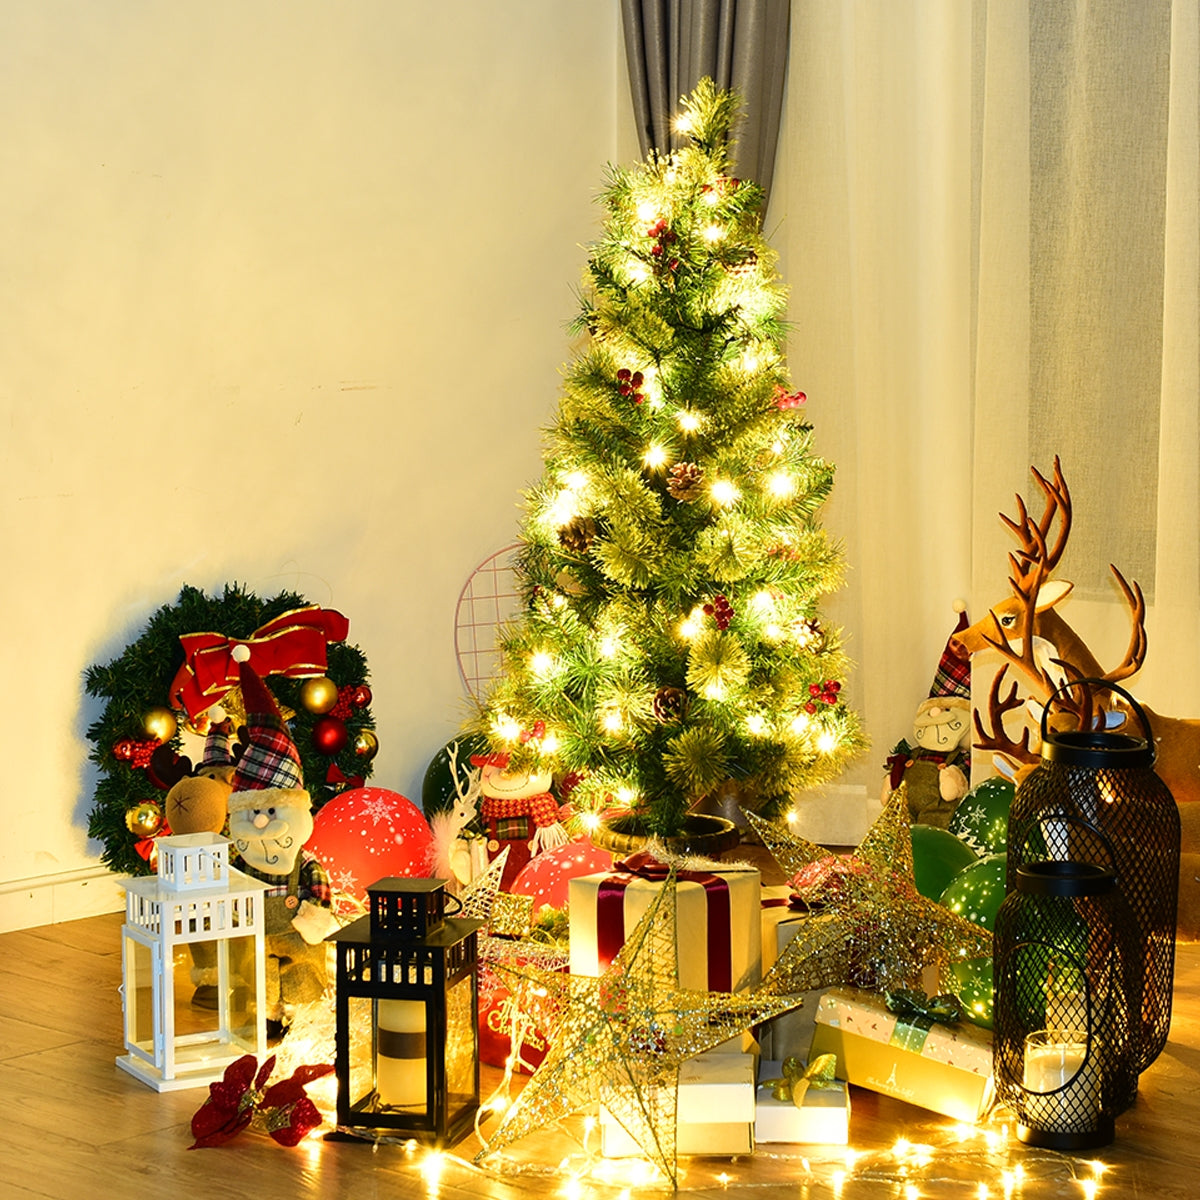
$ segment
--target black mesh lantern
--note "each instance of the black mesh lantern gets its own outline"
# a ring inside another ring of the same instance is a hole
[[[1051,733],[1048,728],[1049,703],[1042,715],[1042,761],[1018,788],[1009,817],[1007,883],[1012,892],[1021,866],[1040,860],[1077,861],[1109,867],[1136,920],[1143,961],[1143,982],[1139,1073],[1152,1063],[1166,1045],[1171,1015],[1180,852],[1180,818],[1174,799],[1153,768],[1155,752],[1146,716],[1137,702],[1120,687],[1102,680],[1084,680],[1058,688],[1101,686],[1121,694],[1138,718],[1145,738],[1103,730]]]
[[[1134,1101],[1139,1054],[1141,961],[1136,922],[1110,870],[1083,863],[1041,862],[1018,868],[1016,887],[1002,902],[994,928],[994,1068],[997,1096],[1017,1114],[1019,1139],[1029,1144],[1072,1152],[1105,1145],[1113,1140],[1115,1118]]]
[[[453,1143],[470,1129],[479,1104],[476,932],[486,921],[445,915],[448,901],[461,907],[455,897],[446,895],[443,880],[388,878],[368,887],[369,914],[330,936],[337,950],[335,1051],[338,1126],[345,1134],[394,1135],[443,1144]]]

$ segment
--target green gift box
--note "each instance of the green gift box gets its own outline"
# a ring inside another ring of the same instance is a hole
[[[991,1031],[963,1022],[947,1025],[921,1017],[900,1016],[890,1010],[883,995],[851,988],[832,988],[821,997],[817,1008],[810,1058],[822,1053],[834,1053],[838,1060],[837,1076],[847,1082],[920,1106],[965,1123],[976,1123],[990,1108],[994,1098]]]

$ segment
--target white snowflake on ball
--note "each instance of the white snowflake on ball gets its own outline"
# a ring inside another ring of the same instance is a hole
[[[373,795],[365,798],[361,805],[361,813],[363,817],[370,817],[376,827],[382,821],[386,821],[391,825],[394,814],[393,806],[389,797]]]
[[[354,895],[359,891],[359,884],[356,874],[351,870],[335,870],[331,874],[331,882],[334,889]]]

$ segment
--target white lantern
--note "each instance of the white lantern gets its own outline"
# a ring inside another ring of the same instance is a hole
[[[248,1053],[261,1057],[265,1051],[264,893],[268,886],[227,865],[229,842],[208,832],[158,838],[158,875],[129,881],[126,894],[126,919],[122,931],[124,1037],[127,1053],[116,1064],[158,1091],[201,1086],[220,1079],[227,1065]],[[196,979],[215,980],[198,989]]]

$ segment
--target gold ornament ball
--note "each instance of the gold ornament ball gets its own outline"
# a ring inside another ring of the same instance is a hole
[[[143,801],[127,810],[125,817],[125,822],[130,832],[137,837],[146,838],[154,836],[163,825],[163,816],[160,806],[152,801]]]
[[[365,729],[359,732],[356,737],[354,747],[356,755],[367,761],[372,760],[377,754],[379,747],[378,739],[373,730]]]
[[[143,728],[148,735],[161,743],[165,744],[175,735],[177,728],[177,720],[171,709],[164,706],[154,706],[146,711],[143,717]]]
[[[338,702],[338,687],[328,676],[308,679],[302,686],[300,692],[301,703],[308,712],[315,714],[329,713]]]

